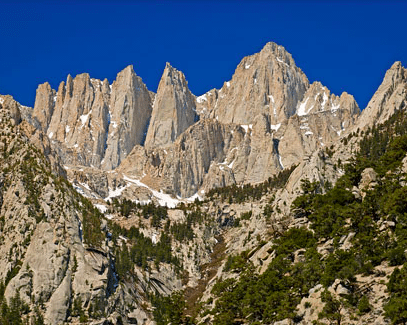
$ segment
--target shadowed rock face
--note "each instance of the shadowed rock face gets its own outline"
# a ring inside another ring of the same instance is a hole
[[[187,82],[183,73],[177,70],[167,63],[162,77],[160,81],[152,112],[151,120],[146,139],[145,146],[148,150],[155,147],[163,147],[173,143],[178,136],[199,119],[196,113],[195,102],[195,98],[188,88]]]

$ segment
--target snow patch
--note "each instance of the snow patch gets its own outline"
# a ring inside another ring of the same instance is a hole
[[[309,110],[306,112],[306,105],[309,99],[308,97],[306,100],[301,103],[297,111],[297,115],[300,116],[302,116],[307,115],[307,114]]]
[[[276,57],[277,61],[284,64],[284,65],[288,66],[289,65],[280,59],[281,58]]]
[[[236,159],[236,157],[228,166],[228,168],[232,169],[233,166]]]
[[[81,128],[84,126],[88,119],[90,114],[91,114],[92,110],[87,114],[83,115],[80,116],[81,123],[82,122]]]
[[[107,211],[107,207],[105,205],[101,204],[97,204],[93,205],[97,208],[98,208],[98,209],[101,213],[105,213]]]
[[[69,133],[70,129],[69,125],[66,125],[65,129],[65,133]]]
[[[281,123],[274,125],[270,125],[270,129],[271,129],[277,132],[281,125]]]
[[[153,233],[151,237],[151,240],[154,245],[157,244],[157,234]]]
[[[77,186],[76,184],[72,184],[73,188],[80,194],[83,196],[88,198],[92,198],[92,197],[86,194],[81,187]]]
[[[273,104],[275,102],[274,97],[272,95],[268,95],[268,97],[271,101]]]
[[[113,190],[109,188],[109,193],[108,197],[105,198],[105,201],[109,201],[112,197],[113,198],[120,196],[125,189],[128,185],[126,185],[120,188],[117,188]]]
[[[314,133],[312,131],[309,131],[305,132],[305,135],[311,135]]]
[[[53,136],[53,132],[50,132],[48,135],[48,136],[50,140]]]
[[[280,165],[283,170],[284,168],[284,166],[282,162],[281,156],[278,154],[278,160]]]
[[[159,203],[159,205],[163,206],[167,206],[169,208],[174,208],[181,202],[178,200],[173,198],[169,195],[164,193],[161,191],[159,192],[150,188],[139,180],[130,178],[125,175],[123,175],[123,179],[128,182],[135,184],[135,185],[149,189],[152,193],[157,199]]]
[[[203,94],[205,95],[202,95],[196,98],[196,99],[198,103],[203,103],[201,102],[207,101],[207,94]]]
[[[227,82],[226,83],[227,88],[231,87],[230,86],[230,82],[229,81]]]
[[[202,201],[202,198],[197,194],[199,193],[195,193],[194,195],[188,198],[186,198],[186,201],[189,202],[194,202],[197,198],[200,201]],[[204,193],[203,189],[201,192],[202,194],[202,192]]]
[[[161,190],[159,191],[154,190],[149,187],[145,184],[143,183],[139,180],[130,178],[125,175],[123,175],[123,179],[128,182],[135,185],[146,188],[152,192],[153,196],[157,199],[160,206],[166,206],[169,208],[174,208],[183,201],[192,202],[197,198],[202,201],[202,199],[197,193],[190,197],[183,200],[181,198],[175,199],[168,194],[163,193]],[[137,203],[145,204],[150,202],[150,200],[147,201],[149,202],[139,202]],[[125,190],[123,188],[121,191]]]
[[[252,124],[248,125],[241,125],[241,126],[245,131],[247,134],[248,130],[248,129],[252,129]]]
[[[78,182],[82,187],[90,191],[91,190],[89,186],[87,185],[89,184],[83,183]]]
[[[334,105],[333,103],[331,110],[331,112],[336,112],[340,107],[340,105],[338,104]]]
[[[250,64],[245,63],[247,64],[245,64],[245,69],[249,69],[250,68]]]

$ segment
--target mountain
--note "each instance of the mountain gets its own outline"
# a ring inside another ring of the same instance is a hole
[[[380,324],[407,322],[400,305],[407,296],[405,288],[405,183],[407,142],[404,110],[407,98],[406,70],[398,61],[392,66],[366,108],[361,112],[353,96],[345,92],[338,97],[320,82],[311,83],[283,47],[270,41],[259,53],[243,58],[229,82],[196,98],[189,90],[185,75],[167,63],[156,93],[149,91],[131,65],[119,72],[114,83],[94,79],[85,73],[62,82],[56,92],[47,82],[38,86],[34,108],[22,106],[10,96],[0,96],[0,305],[0,323],[27,322],[38,324],[82,323],[91,324],[284,324],[322,322]]]
[[[404,109],[406,107],[407,71],[401,64],[399,61],[394,63],[386,73],[382,83],[364,110],[362,115],[357,125],[360,129],[364,129],[372,125],[372,120],[376,123],[383,123],[398,110]]]
[[[195,107],[195,98],[189,90],[184,74],[177,70],[167,63],[158,87],[157,93],[154,101],[150,124],[146,138],[145,147],[149,149],[156,147],[163,147],[170,144],[190,126],[198,120]]]
[[[140,78],[135,73],[132,66],[129,66],[118,74],[116,79],[111,86],[106,78],[103,82],[92,78],[86,73],[74,77],[68,76],[66,83],[62,81],[56,93],[47,82],[38,87],[34,109],[32,113],[33,123],[46,133],[63,160],[64,164],[75,165],[93,166],[107,170],[117,167],[136,144],[144,143],[145,134],[152,109],[152,96]]]

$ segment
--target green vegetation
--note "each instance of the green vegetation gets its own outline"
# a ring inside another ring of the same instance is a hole
[[[407,321],[407,263],[405,263],[402,268],[396,268],[392,274],[389,281],[387,285],[388,290],[390,293],[390,299],[388,303],[385,307],[385,315],[390,318],[393,324],[405,324]]]
[[[172,295],[167,297],[158,295],[154,295],[151,299],[154,309],[153,313],[154,319],[158,325],[177,324],[182,324],[186,325],[193,324],[190,319],[184,315],[184,311],[186,307],[186,305],[183,292],[174,292]]]
[[[13,298],[12,296],[8,304],[4,296],[5,286],[2,281],[0,283],[0,324],[15,325],[20,325],[27,324],[28,314],[30,310],[29,306],[21,299],[18,291]],[[44,325],[44,320],[42,314],[37,307],[34,311],[34,315],[31,319],[30,324],[39,325]]]
[[[263,274],[257,275],[252,265],[245,260],[243,255],[229,257],[226,266],[226,271],[240,272],[239,281],[228,279],[215,285],[213,293],[218,299],[213,310],[216,324],[233,324],[241,321],[250,322],[262,321],[267,323],[288,318],[296,319],[295,307],[314,285],[321,283],[326,288],[338,278],[350,292],[337,301],[327,291],[323,292],[324,309],[319,316],[332,322],[341,323],[341,308],[351,308],[360,315],[370,311],[371,307],[368,297],[355,290],[355,275],[371,273],[374,267],[387,260],[390,265],[405,265],[394,271],[388,284],[390,299],[385,308],[386,315],[394,324],[405,323],[407,319],[407,257],[404,250],[407,245],[407,188],[402,186],[406,180],[406,175],[398,170],[407,151],[407,120],[401,110],[386,124],[367,130],[360,144],[360,150],[351,162],[343,166],[345,173],[333,188],[328,188],[324,195],[319,183],[303,182],[303,194],[294,201],[292,208],[294,217],[306,217],[311,223],[312,232],[302,229],[290,229],[275,241],[274,249],[276,256]],[[379,174],[374,188],[365,191],[363,200],[355,197],[350,190],[354,185],[358,187],[363,169],[371,167]],[[327,242],[332,239],[333,251],[323,258],[316,250],[317,242]],[[294,263],[295,252],[300,248],[304,249],[303,258]],[[352,245],[344,249],[340,246],[348,237]],[[379,227],[387,222],[395,223],[394,227]]]
[[[262,321],[268,323],[289,317],[295,318],[295,307],[308,292],[308,290],[317,284],[319,279],[318,274],[322,273],[319,264],[320,255],[312,248],[316,241],[312,233],[304,229],[298,229],[292,228],[279,238],[273,248],[276,252],[276,256],[263,274],[258,275],[251,264],[244,259],[245,254],[227,259],[226,268],[235,271],[243,270],[238,282],[232,279],[228,279],[218,283],[214,286],[212,293],[219,297],[212,312],[215,316],[215,324],[234,324],[235,319],[244,319],[250,322]],[[301,248],[306,249],[305,262],[293,264],[293,252]]]
[[[149,267],[148,261],[153,261],[158,268],[160,262],[173,264],[178,271],[180,268],[180,262],[176,257],[172,255],[171,248],[171,237],[163,232],[157,244],[154,244],[150,238],[143,235],[138,228],[133,226],[128,230],[119,226],[118,224],[112,222],[108,225],[112,232],[112,238],[113,242],[117,243],[114,254],[116,258],[115,265],[116,270],[121,280],[129,279],[130,277],[135,276],[134,271],[135,264],[143,269],[148,269]],[[121,244],[118,244],[120,238]]]
[[[286,183],[291,174],[297,166],[291,166],[293,167],[282,170],[279,174],[269,178],[268,180],[260,184],[255,185],[247,184],[240,186],[235,184],[230,186],[220,188],[216,188],[209,191],[207,196],[210,201],[216,197],[223,201],[227,201],[230,203],[242,203],[246,201],[253,200],[258,200],[264,195],[271,192],[273,190],[278,188],[282,188]]]
[[[190,211],[183,209],[186,216],[185,222],[179,223],[175,223],[169,227],[171,233],[177,241],[181,242],[185,241],[189,241],[194,238],[194,234],[193,227],[207,219],[207,215],[201,211],[200,207],[195,205],[196,207],[192,206]]]
[[[132,213],[136,213],[140,216],[142,216],[146,219],[151,219],[151,226],[158,228],[161,226],[161,221],[168,218],[168,208],[166,207],[158,206],[151,202],[145,205],[141,205],[140,203],[135,203],[130,200],[126,199],[119,200],[115,197],[112,201],[112,207],[122,215],[128,218]]]

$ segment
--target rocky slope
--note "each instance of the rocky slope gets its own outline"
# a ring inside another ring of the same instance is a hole
[[[370,126],[374,123],[383,123],[398,110],[406,108],[407,77],[407,71],[401,64],[399,61],[394,63],[385,75],[382,83],[369,102],[357,124],[357,128],[364,129]]]
[[[281,46],[270,41],[259,53],[244,58],[237,67],[231,81],[225,83],[220,90],[213,90],[198,98],[199,110],[209,117],[217,119],[223,123],[252,124],[256,116],[262,114],[270,116],[270,124],[277,124],[295,114],[297,105],[302,99],[309,85],[309,81],[305,75],[296,65],[291,55]]]
[[[282,47],[269,42],[259,53],[244,58],[238,66],[230,82],[225,83],[221,90],[213,90],[195,99],[188,88],[185,76],[167,63],[156,94],[152,97],[131,66],[119,73],[116,81],[109,87],[107,80],[101,82],[82,74],[61,84],[57,93],[46,84],[38,88],[32,123],[46,132],[51,139],[51,144],[63,159],[64,164],[72,167],[86,166],[110,170],[120,166],[120,172],[141,180],[156,190],[162,189],[171,194],[186,197],[205,192],[214,187],[235,184],[262,182],[284,168],[297,164],[317,149],[338,138],[343,131],[354,124],[359,113],[359,109],[352,96],[345,93],[338,97],[330,93],[328,89],[317,82],[310,86],[306,76],[296,65],[290,54]]]
[[[0,257],[0,272],[1,284],[5,290],[0,293],[3,305],[3,297],[10,306],[17,306],[22,319],[43,319],[46,324],[59,324],[65,322],[84,321],[83,310],[92,310],[88,317],[96,318],[101,322],[107,319],[114,320],[129,306],[119,302],[127,296],[118,282],[114,267],[114,258],[108,245],[109,241],[106,222],[94,206],[80,195],[65,179],[66,175],[59,162],[59,158],[52,152],[48,138],[25,121],[21,121],[20,105],[9,96],[1,97],[0,110],[1,135],[0,180],[0,226],[1,232]],[[138,321],[145,319],[145,313],[133,304],[133,313]],[[2,315],[2,321],[8,322],[8,313]]]
[[[318,149],[335,140],[346,130],[354,125],[360,112],[357,104],[351,95],[344,93],[339,97],[331,94],[327,88],[316,82],[309,86],[308,80],[288,53],[283,48],[269,42],[260,53],[244,58],[237,68],[232,80],[224,85],[221,90],[213,90],[197,98],[197,109],[202,120],[190,126],[177,140],[173,145],[167,145],[164,151],[144,150],[137,146],[120,167],[120,171],[140,179],[144,178],[148,185],[157,189],[162,188],[169,193],[183,197],[189,197],[197,193],[203,193],[214,187],[236,184],[261,182],[276,174],[282,169],[299,163]],[[228,132],[214,133],[212,128],[219,125]],[[151,137],[154,127],[150,125],[147,142],[151,142]],[[211,150],[215,146],[217,150]]]
[[[358,145],[367,129],[385,121],[404,108],[407,98],[406,71],[398,61],[390,69],[366,109],[361,113],[353,97],[345,92],[337,97],[319,82],[310,83],[283,47],[269,42],[261,52],[243,59],[229,82],[197,98],[189,91],[185,76],[167,63],[156,94],[150,93],[130,65],[121,71],[112,85],[82,74],[61,83],[57,92],[47,83],[39,85],[34,109],[21,106],[9,96],[0,96],[1,113],[0,234],[0,292],[10,306],[17,295],[29,309],[20,316],[25,319],[43,316],[47,324],[84,322],[114,324],[126,323],[147,324],[185,323],[189,314],[198,323],[216,323],[225,315],[216,302],[224,299],[216,292],[216,285],[231,278],[235,283],[246,278],[247,270],[257,278],[267,275],[278,254],[275,246],[289,229],[314,229],[318,221],[291,208],[291,204],[304,193],[304,180],[317,181],[319,186],[313,193],[326,193],[347,170],[344,166],[363,145]],[[342,323],[388,323],[383,310],[391,294],[385,292],[387,278],[394,270],[384,257],[383,263],[375,265],[369,274],[356,273],[357,282],[351,285],[339,276],[331,281],[312,283],[291,314],[277,313],[286,325],[300,318],[303,324],[324,319],[318,315],[326,305],[325,290],[341,303],[343,295],[363,291],[373,308],[358,315],[353,308],[342,303],[340,312]],[[351,184],[340,188],[352,194],[352,207],[378,201],[381,195],[366,191],[381,188],[396,170],[384,176],[366,165]],[[315,265],[325,265],[326,259],[339,249],[347,251],[357,244],[359,233],[351,232],[319,237],[314,249],[322,256]],[[378,235],[399,236],[393,231],[396,220],[384,215],[371,223]],[[289,252],[288,260],[292,261],[284,277],[308,259],[302,247]],[[228,322],[252,323],[255,312],[244,316],[238,315]],[[186,311],[175,315],[177,307],[186,298]],[[239,263],[227,257],[243,255]],[[193,200],[207,196],[202,203]],[[274,324],[284,324],[271,317]],[[159,309],[170,304],[171,309]]]

